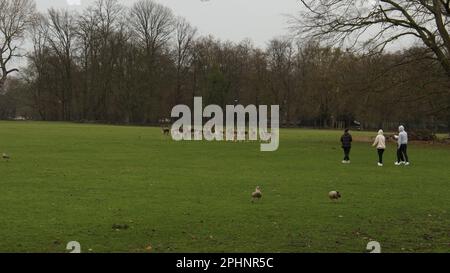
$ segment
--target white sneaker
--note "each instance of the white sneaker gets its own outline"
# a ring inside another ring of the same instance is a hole
[[[383,164],[382,163],[378,163],[379,168],[380,167],[383,167]]]
[[[405,164],[405,166],[409,166],[410,164],[411,163],[407,162],[403,164]]]
[[[347,161],[343,160],[342,163],[343,164],[347,164]]]
[[[347,161],[347,164],[351,164],[351,161]]]
[[[399,162],[395,162],[396,167],[397,166],[399,166],[403,163]]]

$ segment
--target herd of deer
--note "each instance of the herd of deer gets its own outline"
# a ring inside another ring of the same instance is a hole
[[[162,125],[161,130],[164,136],[170,136],[171,134],[171,128],[170,128],[167,126],[163,126]],[[199,134],[203,134],[203,132],[204,131],[200,130],[191,129],[191,133],[192,135]],[[234,131],[234,141],[237,142],[238,140],[238,132],[236,131]],[[248,131],[245,131],[245,138],[248,139],[249,133]],[[227,139],[226,132],[223,132],[223,138],[224,140]]]

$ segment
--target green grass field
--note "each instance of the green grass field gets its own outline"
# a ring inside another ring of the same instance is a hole
[[[340,131],[282,130],[279,151],[272,153],[259,152],[259,143],[191,142],[175,142],[163,136],[159,128],[85,125],[62,123],[0,122],[0,153],[5,152],[12,156],[12,161],[0,161],[0,252],[64,252],[68,241],[80,241],[83,252],[287,252],[365,252],[368,241],[375,240],[381,243],[383,252],[450,252],[450,146],[411,144],[409,149],[412,165],[408,167],[394,167],[395,147],[392,143],[386,153],[386,165],[382,168],[376,167],[377,153],[367,142],[354,143],[351,165],[341,165],[342,154],[339,144]],[[252,205],[250,195],[257,185],[262,187],[264,199]],[[331,202],[327,195],[330,190],[341,190],[343,197],[338,203]],[[355,136],[367,136],[371,133],[354,133]],[[112,226],[129,226],[126,230]]]

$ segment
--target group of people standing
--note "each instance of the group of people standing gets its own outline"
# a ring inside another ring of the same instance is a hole
[[[408,135],[406,131],[404,126],[399,126],[399,134],[394,137],[397,139],[398,146],[397,149],[397,160],[395,163],[396,166],[404,165],[406,166],[410,165],[408,156],[407,152],[408,140]],[[378,155],[378,166],[382,167],[384,165],[383,158],[386,148],[386,138],[384,134],[383,130],[379,129],[378,133],[372,146],[376,147]],[[350,164],[350,155],[353,139],[349,129],[346,129],[344,133],[341,138],[342,147],[344,151],[344,160],[341,162],[344,164]]]

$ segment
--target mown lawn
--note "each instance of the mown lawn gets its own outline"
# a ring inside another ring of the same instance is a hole
[[[411,167],[394,167],[395,145],[391,144],[386,154],[386,165],[382,168],[376,167],[377,153],[367,142],[355,143],[352,153],[352,165],[343,165],[339,141],[340,131],[282,130],[280,150],[273,153],[260,153],[259,143],[189,142],[175,142],[163,136],[159,128],[88,125],[63,123],[17,122],[0,122],[0,153],[5,152],[12,156],[12,161],[0,161],[0,252],[64,252],[68,241],[80,241],[83,252],[364,252],[369,241],[374,240],[381,242],[383,252],[450,252],[450,146],[410,144]],[[261,202],[252,205],[250,195],[257,185],[262,187],[264,197]],[[340,190],[344,198],[337,203],[331,202],[326,195],[332,190]],[[362,139],[373,133],[354,133]]]

